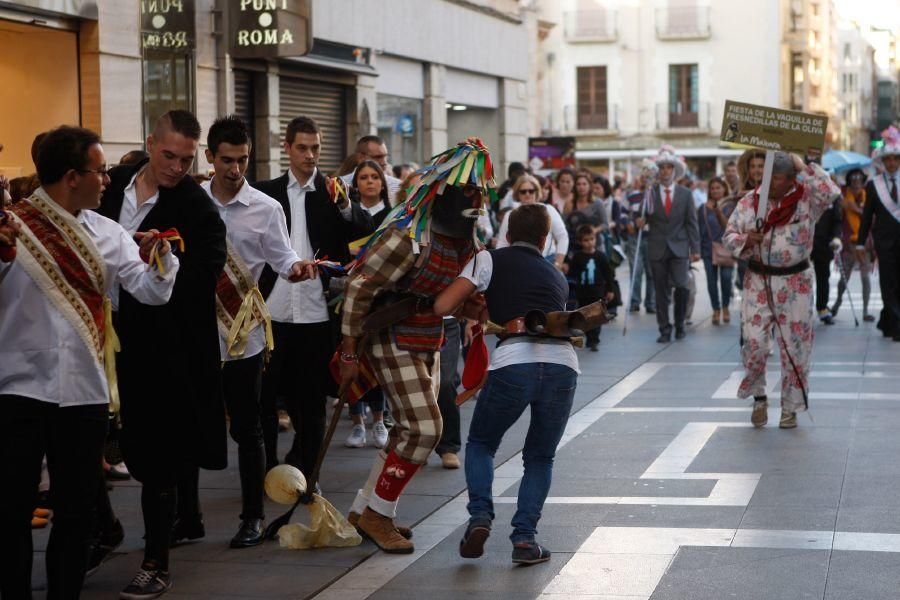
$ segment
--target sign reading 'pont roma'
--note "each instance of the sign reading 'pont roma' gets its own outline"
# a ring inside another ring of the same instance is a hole
[[[312,42],[312,36],[310,30],[310,0],[232,0],[229,5],[230,55],[240,58],[260,58],[294,56],[301,56],[308,52]]]
[[[178,52],[188,52],[194,48],[195,28],[194,0],[141,0],[140,4],[141,12],[141,31],[142,47],[146,50],[164,50]]]

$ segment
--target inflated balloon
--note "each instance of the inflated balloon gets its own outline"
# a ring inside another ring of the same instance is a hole
[[[292,465],[282,464],[271,469],[266,475],[264,485],[265,491],[269,498],[280,504],[293,505],[302,493],[306,492],[307,484],[305,477],[301,471]]]

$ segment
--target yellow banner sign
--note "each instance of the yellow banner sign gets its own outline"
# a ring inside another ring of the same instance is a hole
[[[811,159],[820,158],[823,150],[828,119],[826,116],[744,103],[726,100],[720,140],[731,145],[760,148],[768,150],[779,150],[796,153]]]

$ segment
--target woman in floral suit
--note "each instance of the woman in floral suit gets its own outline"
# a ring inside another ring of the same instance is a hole
[[[829,208],[840,191],[821,167],[815,164],[805,165],[798,156],[776,151],[765,220],[757,224],[758,188],[744,196],[731,216],[723,238],[723,244],[738,257],[749,260],[749,267],[745,276],[742,300],[742,325],[745,342],[741,352],[746,373],[738,391],[738,398],[755,397],[751,422],[759,428],[767,423],[766,360],[770,349],[773,326],[779,332],[782,370],[781,393],[782,411],[780,428],[793,428],[797,426],[796,413],[807,409],[809,361],[812,349],[814,318],[813,303],[813,278],[809,259],[813,245],[813,231],[818,218]]]

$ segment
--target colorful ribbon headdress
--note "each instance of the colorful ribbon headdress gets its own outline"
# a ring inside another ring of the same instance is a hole
[[[367,250],[391,224],[403,228],[407,228],[416,248],[420,244],[428,244],[430,237],[430,219],[434,200],[444,192],[447,185],[462,187],[473,186],[478,188],[483,198],[487,196],[496,201],[497,197],[493,166],[489,151],[479,138],[471,137],[444,152],[432,157],[429,164],[416,172],[419,176],[417,181],[409,192],[405,202],[393,208],[381,225],[369,238],[360,241],[361,247],[357,262],[363,259]]]

